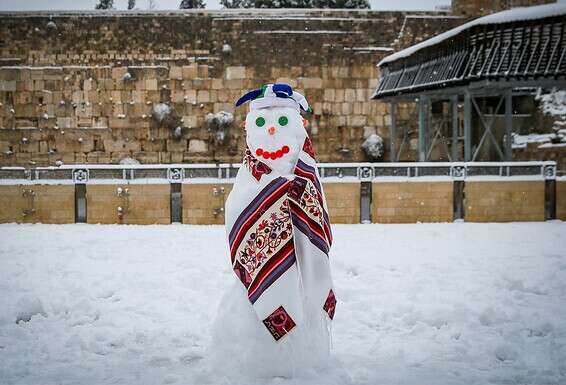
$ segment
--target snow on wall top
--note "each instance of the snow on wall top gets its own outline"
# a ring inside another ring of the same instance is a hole
[[[96,17],[112,17],[117,16],[121,17],[136,16],[172,16],[207,15],[216,18],[240,19],[242,17],[252,18],[270,16],[278,19],[282,18],[287,19],[308,19],[313,18],[327,20],[345,21],[360,20],[360,16],[366,16],[365,21],[375,20],[374,16],[408,12],[404,10],[387,10],[387,11],[367,9],[313,8],[306,9],[300,8],[241,8],[237,9],[222,9],[218,10],[198,9],[144,10],[119,10],[115,9],[99,10],[68,10],[0,11],[0,17],[51,17],[73,16]],[[412,12],[419,16],[425,17],[429,16],[446,17],[451,17],[448,11],[440,10],[424,11]],[[343,14],[343,17],[336,17],[335,14]],[[351,19],[350,15],[356,15],[355,19]]]
[[[381,60],[378,64],[380,67],[388,63],[407,57],[424,48],[438,44],[457,35],[466,30],[478,25],[497,24],[526,20],[533,20],[556,16],[566,15],[566,3],[551,4],[536,6],[515,8],[510,10],[503,11],[479,18],[431,38],[388,56]]]

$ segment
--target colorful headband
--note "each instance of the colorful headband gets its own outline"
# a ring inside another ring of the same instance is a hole
[[[267,84],[258,89],[248,92],[236,101],[236,107],[250,101],[250,110],[271,107],[293,107],[308,112],[312,112],[304,96],[298,92],[294,92],[288,84],[277,83],[275,84]]]

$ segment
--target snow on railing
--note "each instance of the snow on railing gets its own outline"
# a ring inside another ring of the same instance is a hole
[[[21,167],[0,167],[0,184],[37,183],[63,184],[108,183],[207,183],[232,182],[241,164],[224,163],[220,164],[81,164],[29,168]],[[328,182],[393,181],[393,180],[422,181],[497,179],[505,180],[520,179],[551,180],[556,178],[556,161],[525,161],[523,162],[409,162],[387,163],[319,163],[318,167],[321,177]]]

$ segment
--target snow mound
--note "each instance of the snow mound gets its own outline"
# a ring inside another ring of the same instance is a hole
[[[37,298],[30,298],[24,297],[18,301],[17,306],[16,304],[18,310],[16,316],[15,322],[18,323],[22,321],[27,322],[31,321],[32,317],[37,315],[41,315],[47,318],[47,315],[44,309],[42,302]]]
[[[285,343],[273,344],[273,338],[263,324],[257,317],[247,297],[247,292],[240,282],[232,277],[232,284],[227,288],[218,308],[217,315],[212,327],[212,342],[207,353],[210,368],[222,368],[222,374],[226,383],[269,383],[269,379],[278,379],[286,384],[313,384],[343,385],[352,382],[337,360],[331,359],[327,339],[317,333],[307,334],[298,329],[285,336]],[[328,333],[327,329],[321,332]]]

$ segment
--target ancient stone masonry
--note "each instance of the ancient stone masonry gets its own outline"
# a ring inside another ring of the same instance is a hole
[[[376,63],[392,51],[410,45],[462,23],[464,19],[444,13],[413,13],[368,11],[270,10],[201,11],[164,12],[0,13],[0,165],[42,165],[62,163],[116,163],[125,158],[134,158],[143,163],[215,162],[240,162],[244,141],[241,123],[246,109],[234,110],[234,101],[246,91],[267,82],[287,82],[306,95],[314,110],[308,128],[317,148],[319,161],[365,161],[360,145],[372,132],[387,138],[390,119],[387,105],[369,100],[378,79]],[[225,136],[220,141],[207,125],[206,115],[222,111],[235,115]]]
[[[557,0],[452,0],[452,9],[455,14],[464,15],[470,17],[476,17],[516,7],[540,5],[543,4],[555,3]]]

